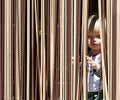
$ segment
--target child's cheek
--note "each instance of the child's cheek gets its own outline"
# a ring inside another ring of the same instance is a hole
[[[101,43],[101,40],[99,39],[96,40],[98,41],[96,42]]]
[[[88,44],[90,44],[90,39],[88,39]]]

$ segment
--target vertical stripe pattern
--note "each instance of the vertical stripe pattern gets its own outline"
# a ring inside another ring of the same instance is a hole
[[[120,42],[119,38],[120,26],[120,19],[119,0],[97,0],[99,1],[91,0],[40,0],[0,0],[0,100],[87,100],[87,72],[86,68],[87,42],[87,30],[88,18],[90,15],[95,13],[99,15],[100,21],[100,35],[102,43],[101,45],[102,61],[102,68],[103,92],[105,100],[120,100],[120,78],[119,69],[120,63],[119,64],[120,56]],[[97,6],[92,6],[94,2]]]

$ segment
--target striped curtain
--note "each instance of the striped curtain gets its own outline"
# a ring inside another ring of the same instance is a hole
[[[101,23],[101,28],[100,30],[102,33],[106,31],[106,35],[101,35],[102,39],[101,52],[102,50],[102,69],[104,92],[104,96],[105,100],[120,100],[120,88],[119,84],[120,80],[119,68],[120,64],[119,62],[120,58],[120,39],[119,35],[120,25],[120,19],[119,0],[99,0],[99,2],[88,0],[0,0],[0,100],[87,100],[87,90],[86,67],[87,41],[87,20],[89,16],[93,10],[98,13]],[[94,8],[92,2],[94,2],[98,5],[94,7],[98,10],[92,9]],[[106,24],[102,21],[105,20]]]

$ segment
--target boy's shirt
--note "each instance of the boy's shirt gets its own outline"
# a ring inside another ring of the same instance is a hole
[[[95,56],[91,56],[94,61],[98,64],[98,70],[96,71],[95,72],[90,64],[89,63],[87,67],[89,71],[88,72],[88,78],[87,76],[88,80],[87,78],[88,82],[88,92],[96,92],[100,90],[98,89],[102,90],[103,88],[102,81],[100,77],[99,76],[100,71],[98,71],[102,69],[100,69],[101,67],[101,54],[99,54]],[[99,87],[100,85],[100,89]]]

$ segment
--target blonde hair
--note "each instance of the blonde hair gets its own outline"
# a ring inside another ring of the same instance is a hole
[[[100,25],[99,20],[97,15],[93,15],[89,17],[88,22],[88,34],[91,34],[100,33]]]

